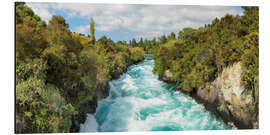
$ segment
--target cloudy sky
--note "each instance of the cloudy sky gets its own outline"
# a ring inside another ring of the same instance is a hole
[[[188,27],[197,28],[205,24],[209,24],[216,17],[221,17],[226,14],[241,15],[243,11],[241,7],[207,6],[193,6],[171,5],[138,5],[116,4],[108,4],[70,3],[27,3],[27,5],[33,9],[35,13],[39,15],[44,21],[49,22],[53,14],[59,15],[65,18],[70,27],[70,30],[76,32],[88,35],[89,33],[89,26],[90,18],[93,18],[95,22],[96,37],[97,39],[104,35],[105,35],[115,41],[124,40],[128,41],[133,38],[137,39],[140,37],[151,39],[164,34],[168,35],[170,32],[174,32],[178,33],[182,28]]]

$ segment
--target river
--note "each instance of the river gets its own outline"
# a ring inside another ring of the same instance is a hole
[[[158,80],[158,76],[154,75],[152,71],[154,64],[154,60],[147,60],[131,66],[128,69],[127,73],[125,73],[118,79],[110,82],[110,93],[108,97],[98,102],[98,107],[95,114],[88,114],[87,119],[84,124],[80,124],[80,132],[112,132],[116,131],[120,132],[125,131],[170,131],[193,130],[209,130],[228,129],[232,129],[233,127],[225,124],[222,120],[216,117],[207,111],[205,109],[203,105],[196,103],[196,101],[190,97],[178,91],[178,92],[173,91],[176,86]]]

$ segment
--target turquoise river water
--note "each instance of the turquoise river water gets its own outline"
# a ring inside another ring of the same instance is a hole
[[[222,120],[218,118],[206,111],[203,105],[196,103],[194,99],[180,92],[174,92],[175,86],[158,80],[158,76],[154,75],[152,71],[154,64],[154,60],[148,60],[129,67],[127,73],[125,73],[118,79],[110,82],[110,93],[108,97],[98,102],[98,107],[95,114],[88,114],[87,119],[84,124],[80,124],[80,132],[112,132],[116,131],[120,132],[125,131],[171,131],[194,130],[207,130],[228,129],[232,129],[233,127],[225,124]]]

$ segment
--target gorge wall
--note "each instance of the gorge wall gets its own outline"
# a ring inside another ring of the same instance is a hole
[[[258,118],[258,103],[255,102],[253,98],[252,93],[248,91],[244,91],[244,87],[241,84],[241,75],[242,71],[240,62],[238,62],[229,67],[225,68],[222,72],[213,82],[207,83],[200,87],[195,93],[190,95],[195,98],[198,102],[204,104],[205,108],[217,116],[222,118],[226,123],[231,122],[240,129],[259,129]],[[170,82],[171,75],[167,69],[164,77],[160,79],[165,81]]]

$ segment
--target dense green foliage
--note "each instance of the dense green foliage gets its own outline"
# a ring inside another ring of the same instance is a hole
[[[167,38],[172,40],[166,41],[164,37],[159,37],[164,41],[155,54],[155,62],[154,73],[158,74],[162,78],[166,70],[169,70],[173,75],[171,80],[177,83],[180,89],[190,93],[194,92],[205,83],[213,81],[224,68],[236,62],[241,61],[242,67],[242,83],[246,88],[246,90],[254,93],[254,98],[258,103],[258,59],[259,55],[258,32],[258,24],[259,18],[258,7],[243,7],[245,11],[242,16],[236,15],[237,16],[227,15],[219,19],[216,18],[212,23],[196,29],[190,28],[185,28],[179,32],[178,39],[172,34]]]
[[[56,132],[68,132],[71,125],[71,116],[75,114],[74,108],[71,104],[67,103],[65,99],[60,94],[61,89],[58,88],[51,84],[46,84],[45,80],[46,76],[46,70],[47,66],[45,62],[39,59],[36,59],[30,62],[22,64],[16,67],[17,79],[16,78],[17,83],[16,88],[16,116],[17,132],[43,132],[47,131]]]
[[[72,117],[78,113],[78,108],[82,105],[94,99],[101,91],[105,90],[108,81],[122,73],[130,65],[143,59],[144,55],[143,49],[129,47],[125,45],[116,43],[104,36],[95,42],[94,31],[94,19],[90,22],[91,38],[80,34],[71,32],[64,18],[60,16],[53,16],[48,25],[28,7],[23,3],[16,3],[16,4],[16,133],[69,132],[71,125]]]

